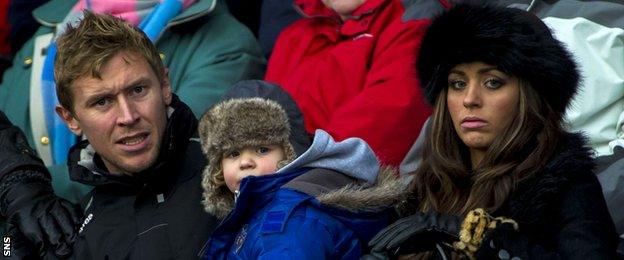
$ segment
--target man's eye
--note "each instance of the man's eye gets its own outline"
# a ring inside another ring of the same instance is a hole
[[[97,106],[102,107],[107,105],[108,103],[109,105],[109,99],[105,98],[100,98],[102,99],[99,99],[93,103],[93,106]]]
[[[261,154],[265,154],[269,152],[270,152],[270,148],[266,147],[259,147],[257,150],[258,153]]]
[[[144,91],[144,87],[142,86],[137,86],[132,89],[132,90],[135,94],[139,94],[143,92]]]

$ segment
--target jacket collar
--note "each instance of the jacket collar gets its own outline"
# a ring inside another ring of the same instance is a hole
[[[223,220],[215,232],[216,233],[221,233],[236,232],[240,226],[241,221],[245,220],[272,201],[275,193],[284,185],[295,178],[307,172],[311,168],[301,168],[294,171],[286,173],[265,175],[261,176],[248,176],[241,181],[240,188],[240,194],[237,198],[234,208],[230,212]]]
[[[53,27],[62,22],[69,11],[76,3],[76,1],[58,0],[52,0],[36,8],[32,13],[34,18],[41,24],[49,27]],[[167,27],[169,27],[184,23],[204,16],[210,13],[214,10],[218,0],[199,0],[183,12],[179,14],[170,21]]]
[[[337,215],[341,209],[343,213],[350,212],[359,215],[364,215],[368,213],[376,214],[385,210],[391,205],[403,200],[406,193],[408,181],[396,178],[394,169],[386,167],[381,170],[375,185],[371,187],[356,179],[329,169],[303,167],[292,171],[260,176],[250,176],[243,179],[240,186],[240,195],[233,210],[223,222],[235,221],[242,216],[247,216],[250,209],[258,210],[271,202],[276,191],[283,188],[295,190],[317,200],[315,205],[337,209],[333,212]]]
[[[84,140],[73,146],[69,151],[68,166],[71,179],[88,185],[101,185],[114,183],[133,186],[156,181],[162,182],[161,173],[172,175],[166,179],[177,177],[175,174],[169,174],[167,170],[171,163],[178,161],[180,156],[185,156],[185,152],[186,148],[189,144],[191,138],[196,137],[197,120],[188,106],[178,99],[177,95],[173,94],[173,98],[168,110],[169,114],[160,152],[155,165],[139,173],[135,176],[128,176],[124,175],[120,176],[112,175],[102,166],[101,160],[95,151],[91,147],[88,140]]]

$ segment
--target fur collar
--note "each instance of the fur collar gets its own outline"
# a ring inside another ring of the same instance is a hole
[[[379,211],[404,200],[408,194],[406,191],[409,183],[409,178],[397,178],[398,173],[395,168],[385,167],[380,170],[377,178],[377,182],[373,185],[360,185],[353,183],[315,196],[320,203],[328,206],[352,212],[363,211]]]
[[[206,209],[208,213],[224,218],[233,210],[254,208],[258,210],[271,200],[266,197],[274,196],[266,194],[276,192],[275,186],[288,189],[292,189],[317,199],[318,203],[329,208],[334,208],[354,213],[373,212],[380,212],[403,200],[408,195],[407,188],[409,182],[407,178],[396,179],[396,170],[392,168],[383,168],[378,175],[378,181],[373,185],[333,170],[318,168],[303,168],[296,171],[278,174],[251,177],[241,183],[241,194],[235,206],[219,205]],[[253,205],[249,204],[249,197],[254,197]],[[225,198],[226,194],[217,195]],[[263,194],[256,197],[252,194]],[[213,189],[211,192],[216,193]]]
[[[509,217],[521,222],[531,224],[537,224],[538,220],[545,223],[549,223],[549,207],[556,203],[564,191],[568,186],[569,180],[578,178],[584,175],[591,174],[594,166],[590,148],[584,146],[585,138],[579,134],[566,134],[553,157],[544,169],[531,178],[521,182],[503,206],[494,214]],[[377,183],[372,186],[359,185],[355,182],[341,187],[317,194],[312,193],[321,204],[350,211],[366,210],[367,211],[380,209],[388,205],[394,205],[407,199],[409,193],[408,188],[409,179],[405,178],[397,179],[396,169],[385,168],[380,171]]]

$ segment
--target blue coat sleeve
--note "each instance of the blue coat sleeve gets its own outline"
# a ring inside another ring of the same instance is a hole
[[[261,232],[254,243],[255,255],[259,259],[359,259],[361,252],[361,246],[359,241],[354,232],[338,221],[327,214],[316,209],[308,207],[309,208],[297,210],[286,222],[281,232]]]

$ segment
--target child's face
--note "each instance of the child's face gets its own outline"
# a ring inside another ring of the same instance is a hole
[[[241,150],[232,150],[224,153],[221,161],[225,182],[230,191],[234,192],[239,189],[239,186],[242,179],[248,176],[260,176],[273,173],[277,170],[279,162],[285,160],[285,153],[282,147],[277,145],[267,145],[269,146],[248,147]]]

